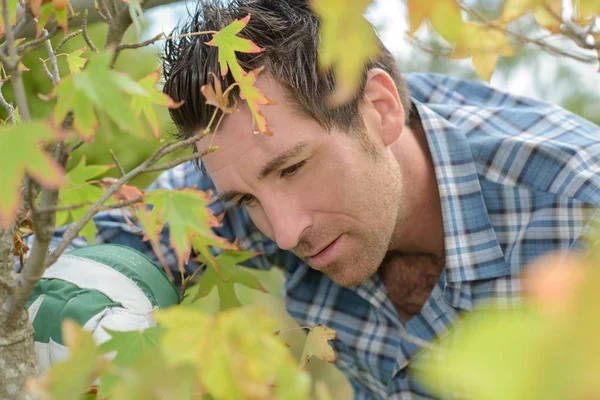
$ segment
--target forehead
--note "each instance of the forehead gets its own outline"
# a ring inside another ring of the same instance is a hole
[[[265,117],[270,128],[274,135],[270,136],[255,132],[252,115],[245,101],[241,101],[237,111],[225,117],[213,139],[212,132],[198,143],[198,149],[201,153],[211,144],[220,147],[216,151],[203,157],[203,163],[211,176],[221,175],[221,171],[242,165],[246,168],[251,169],[269,160],[273,157],[301,142],[310,142],[318,139],[323,134],[323,130],[317,122],[299,112],[287,98],[284,90],[270,75],[261,75],[256,82],[256,87],[260,90],[270,99],[277,104],[266,106],[261,106],[260,111]]]

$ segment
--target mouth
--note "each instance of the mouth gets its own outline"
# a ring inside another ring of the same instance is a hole
[[[318,270],[322,269],[336,258],[339,252],[340,244],[343,235],[342,234],[322,249],[314,254],[308,257],[309,262],[313,268]]]

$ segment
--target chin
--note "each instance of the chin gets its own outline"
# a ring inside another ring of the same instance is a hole
[[[333,265],[329,268],[325,269],[325,273],[337,286],[349,288],[357,286],[371,278],[376,270],[369,272],[366,270],[356,270],[356,264],[351,266],[344,266],[337,264],[339,265]]]

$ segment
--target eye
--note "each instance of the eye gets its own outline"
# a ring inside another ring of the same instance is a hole
[[[244,195],[240,197],[238,201],[236,203],[237,206],[248,206],[252,204],[255,200],[255,197],[249,194],[244,194]]]
[[[280,171],[280,177],[282,178],[286,177],[290,177],[294,175],[306,164],[306,160],[304,160]]]

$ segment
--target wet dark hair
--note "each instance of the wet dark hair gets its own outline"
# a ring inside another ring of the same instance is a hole
[[[264,65],[263,73],[270,73],[286,90],[286,94],[297,109],[326,128],[334,126],[353,132],[364,125],[357,106],[363,95],[367,71],[372,68],[381,68],[389,74],[396,84],[403,107],[408,118],[411,106],[408,90],[393,57],[377,38],[381,51],[379,58],[370,60],[365,67],[363,81],[353,100],[348,104],[333,108],[328,99],[334,88],[335,82],[332,72],[324,73],[318,69],[319,19],[309,8],[306,0],[199,0],[196,8],[187,21],[174,29],[171,35],[181,35],[201,31],[215,31],[221,29],[236,19],[251,15],[249,24],[238,34],[265,49],[262,53],[237,53],[240,64],[247,72]],[[181,107],[170,110],[171,116],[179,131],[178,136],[183,139],[190,137],[207,126],[214,110],[213,106],[207,105],[200,89],[202,85],[212,81],[211,72],[220,77],[217,48],[204,44],[212,39],[212,35],[196,35],[167,40],[162,58],[165,83],[163,91],[176,101],[185,101]],[[222,80],[223,88],[227,87],[235,81],[229,72]],[[231,102],[240,94],[233,89]]]

